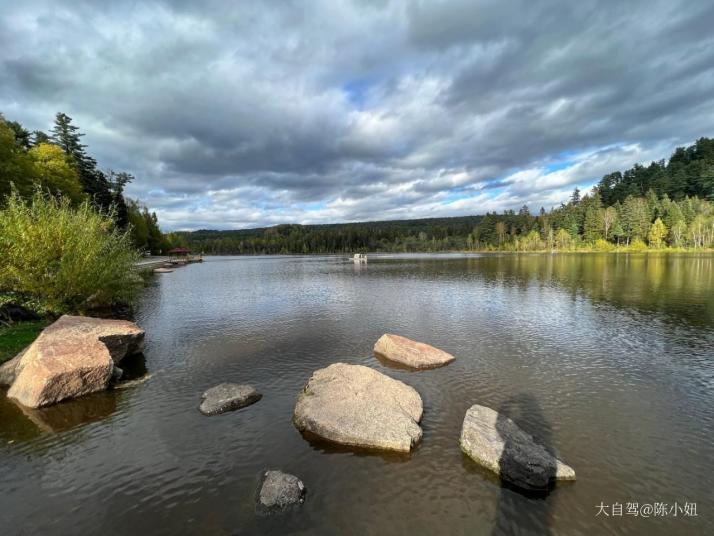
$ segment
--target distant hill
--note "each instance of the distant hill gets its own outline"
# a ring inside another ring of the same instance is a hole
[[[269,227],[235,230],[204,230],[176,233],[192,250],[213,254],[333,253],[368,251],[392,251],[396,249],[410,251],[417,247],[417,243],[429,244],[429,249],[459,249],[465,247],[464,237],[468,236],[483,217],[479,216],[433,218],[311,225],[285,224]]]
[[[569,201],[550,211],[532,215],[526,205],[519,210],[475,216],[315,225],[286,224],[272,227],[229,231],[202,230],[190,233],[176,233],[170,241],[185,243],[194,250],[212,254],[258,254],[347,253],[372,251],[419,252],[489,249],[516,251],[595,249],[608,250],[617,246],[661,249],[667,247],[702,249],[714,247],[714,139],[700,138],[692,146],[677,148],[668,161],[662,160],[605,175],[590,194],[582,196],[576,187]]]

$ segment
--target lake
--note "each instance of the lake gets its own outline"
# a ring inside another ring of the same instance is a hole
[[[714,495],[710,481],[714,470],[714,255],[526,255],[478,255],[371,255],[367,264],[357,265],[340,256],[216,257],[152,278],[138,303],[136,321],[147,331],[145,357],[127,365],[129,373],[146,380],[132,387],[94,395],[41,410],[23,410],[0,396],[0,525],[3,534],[352,534],[369,535],[416,534],[714,534]],[[290,422],[296,396],[314,370],[338,361],[367,365],[413,386],[424,398],[423,441],[409,456],[372,454],[305,440]],[[512,418],[575,469],[578,480],[544,493],[521,493],[480,469],[459,450],[458,437],[466,409],[477,402]],[[444,368],[415,372],[392,368],[373,357],[372,346],[387,331],[436,345],[458,357]],[[255,515],[255,492],[262,469],[276,468],[298,475],[308,488],[307,500],[298,511],[271,517]],[[264,396],[253,407],[207,418],[197,410],[202,391],[223,381],[253,384]]]

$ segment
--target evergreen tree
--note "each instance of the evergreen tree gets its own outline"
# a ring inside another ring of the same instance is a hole
[[[85,135],[79,132],[79,128],[72,124],[72,119],[64,113],[58,112],[56,115],[51,137],[52,141],[57,145],[69,156],[73,159],[80,172],[86,172],[93,171],[96,167],[96,162],[87,155],[85,151],[87,146],[81,143],[81,137]]]
[[[31,145],[31,135],[29,131],[24,128],[21,124],[15,121],[6,121],[6,124],[13,130],[15,138],[16,143],[22,148],[26,150],[30,149]]]
[[[618,245],[620,244],[620,241],[625,235],[626,234],[619,220],[617,220],[614,225],[611,232],[612,235],[615,239]]]
[[[109,183],[104,174],[97,170],[97,163],[85,150],[87,146],[80,141],[84,135],[77,126],[72,124],[72,118],[65,114],[60,112],[56,115],[51,138],[53,142],[61,148],[72,160],[78,171],[84,191],[88,194],[98,208],[108,211],[111,207],[114,200]]]
[[[115,221],[118,227],[125,229],[129,224],[129,210],[123,195],[125,186],[134,180],[134,176],[126,172],[116,172],[109,170],[107,178],[112,195],[112,203],[115,209]]]
[[[52,141],[50,137],[45,132],[38,130],[32,131],[31,143],[34,147],[42,143],[51,143]]]
[[[581,198],[580,194],[580,190],[576,187],[571,195],[570,202],[572,205],[577,206],[580,202]]]

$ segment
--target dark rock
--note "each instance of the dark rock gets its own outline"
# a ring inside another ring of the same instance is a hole
[[[40,320],[40,316],[34,312],[27,308],[17,304],[4,304],[0,309],[0,318],[13,322],[26,321],[33,321]]]
[[[300,479],[293,475],[276,470],[269,470],[264,473],[262,477],[257,496],[257,503],[258,511],[262,513],[273,513],[304,502],[306,492],[306,488]]]
[[[223,383],[209,389],[202,395],[202,400],[199,409],[204,415],[215,415],[245,407],[254,403],[261,399],[262,395],[255,390],[252,386],[229,383]]]
[[[116,365],[114,365],[112,372],[111,381],[116,382],[120,381],[124,374],[124,373],[123,369],[122,369]]]
[[[510,419],[485,406],[473,405],[467,412],[464,418],[460,440],[461,449],[475,462],[515,485],[527,489],[544,489],[556,480],[576,480],[575,471],[550,453],[531,436]]]

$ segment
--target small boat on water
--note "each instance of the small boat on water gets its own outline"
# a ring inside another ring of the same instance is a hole
[[[171,269],[160,267],[162,268],[157,268],[152,271],[155,273],[170,273],[174,271]]]
[[[356,263],[366,263],[367,261],[367,255],[363,253],[355,253],[353,257],[353,261]]]

